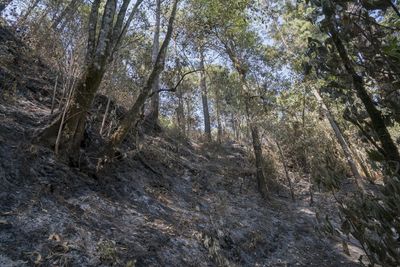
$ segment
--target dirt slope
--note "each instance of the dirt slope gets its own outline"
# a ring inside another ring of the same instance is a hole
[[[1,29],[0,38],[0,154],[0,266],[249,266],[358,266],[353,259],[344,255],[338,244],[322,238],[315,233],[315,213],[301,198],[294,204],[289,199],[275,197],[269,202],[262,200],[257,192],[252,168],[242,147],[233,143],[225,144],[221,147],[212,147],[190,142],[177,141],[164,134],[160,136],[145,136],[139,153],[133,151],[123,160],[115,163],[95,179],[60,162],[48,148],[31,144],[30,139],[34,130],[45,124],[49,117],[50,93],[53,82],[51,73],[40,60],[29,57],[22,44],[5,29]]]

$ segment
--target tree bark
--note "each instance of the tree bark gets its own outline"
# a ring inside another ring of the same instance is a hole
[[[386,127],[382,113],[377,109],[367,91],[364,84],[363,77],[358,74],[355,70],[348,55],[347,51],[341,40],[333,23],[329,23],[329,31],[332,37],[334,43],[346,70],[351,77],[353,82],[353,86],[358,96],[361,100],[364,105],[367,112],[371,120],[371,124],[374,130],[375,131],[385,153],[384,157],[387,161],[396,165],[400,164],[400,155],[398,150],[389,132]],[[400,174],[400,168],[398,168],[397,173]]]
[[[185,129],[186,129],[185,117],[184,110],[184,106],[183,93],[181,88],[178,88],[177,93],[178,100],[177,115],[177,122],[179,130],[182,135],[186,135]]]
[[[313,93],[323,110],[325,115],[328,120],[335,135],[337,140],[339,143],[342,149],[348,164],[355,179],[357,187],[363,192],[365,191],[363,180],[358,170],[354,159],[353,158],[350,148],[342,134],[331,113],[327,106],[325,104],[322,97],[316,89],[313,89]]]
[[[204,52],[202,46],[200,49],[200,70],[201,68],[200,75],[200,85],[202,97],[203,116],[204,118],[204,130],[208,141],[210,142],[212,141],[211,128],[210,116],[209,112],[208,99],[208,94],[206,80],[206,76],[204,62]]]
[[[160,75],[157,76],[152,89],[152,92],[157,92],[151,98],[150,109],[147,118],[146,118],[150,125],[154,126],[158,124],[159,115],[159,111],[160,95],[158,92],[160,88]],[[160,47],[159,40],[160,34],[161,12],[161,0],[156,0],[156,18],[154,36],[153,40],[152,57],[152,63],[155,64]]]
[[[97,21],[100,7],[101,0],[94,0],[89,17],[88,38],[85,69],[78,81],[75,87],[73,96],[66,112],[65,122],[61,124],[61,116],[55,121],[40,134],[39,139],[53,145],[57,134],[57,129],[61,128],[63,129],[61,145],[70,159],[72,164],[76,164],[79,158],[79,151],[84,135],[87,114],[91,106],[95,95],[100,85],[106,69],[107,65],[110,61],[129,25],[140,4],[144,0],[138,0],[124,26],[123,22],[130,0],[124,0],[114,26],[114,20],[116,12],[117,0],[107,0],[105,5],[100,28],[98,29]]]
[[[255,158],[256,168],[256,175],[258,187],[260,194],[265,198],[269,197],[268,196],[268,187],[263,168],[263,160],[262,149],[261,140],[259,134],[259,130],[257,126],[253,123],[252,122],[250,126],[252,141]]]
[[[24,24],[27,19],[30,15],[40,2],[42,0],[35,0],[28,8],[24,15],[19,19],[17,24],[17,28]]]
[[[57,30],[58,25],[65,19],[63,18],[67,18],[71,16],[75,13],[78,6],[78,2],[81,0],[71,0],[71,1],[65,8],[58,17],[56,17],[51,26],[51,27],[53,30]]]
[[[171,39],[174,26],[175,16],[176,18],[177,7],[179,0],[175,0],[173,4],[171,15],[169,19],[167,32],[164,41],[158,54],[156,61],[150,74],[148,78],[145,86],[140,93],[131,109],[127,113],[119,126],[110,139],[104,152],[108,157],[116,147],[120,145],[125,138],[129,131],[133,126],[136,126],[140,118],[141,111],[154,85],[157,80],[157,78],[164,69],[167,49],[169,45]]]
[[[107,118],[110,105],[111,101],[111,97],[108,97],[108,99],[105,112],[103,116],[102,122],[99,133],[101,135],[103,134],[103,130],[105,125],[106,119]]]
[[[0,14],[4,11],[9,4],[11,4],[12,0],[0,0]]]
[[[246,115],[248,120],[248,124],[252,141],[256,163],[256,171],[258,186],[259,191],[264,198],[268,198],[268,187],[267,180],[264,174],[263,169],[263,157],[262,150],[261,141],[258,128],[255,122],[254,123],[254,118],[250,118],[251,113],[250,110],[250,103],[252,99],[249,96],[249,90],[246,77],[248,69],[242,61],[236,54],[233,48],[229,46],[227,42],[222,42],[229,57],[240,77],[242,84],[243,88],[242,90],[245,96],[245,101]]]
[[[216,108],[217,126],[217,142],[221,144],[222,142],[223,129],[222,128],[221,115],[220,98],[219,93],[217,88],[216,97]]]
[[[288,185],[290,190],[292,201],[295,201],[294,189],[293,188],[292,183],[290,178],[288,169],[284,155],[280,145],[277,140],[276,142],[276,146],[277,144],[278,149],[281,159],[284,169],[286,178],[288,182]]]
[[[188,97],[185,102],[186,110],[186,115],[187,113],[186,120],[186,136],[190,138],[191,134],[193,118],[192,120],[192,108],[191,101]]]

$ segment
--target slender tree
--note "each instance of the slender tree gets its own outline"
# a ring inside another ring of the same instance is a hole
[[[109,155],[114,149],[120,145],[125,138],[129,131],[132,127],[136,126],[139,121],[141,116],[141,112],[146,100],[154,87],[154,83],[157,82],[157,78],[164,69],[167,49],[171,40],[174,27],[174,23],[177,11],[177,8],[179,0],[174,0],[170,17],[169,19],[167,31],[156,60],[144,86],[138,96],[134,104],[127,113],[121,123],[117,129],[111,137],[105,149],[105,153]]]
[[[67,19],[75,13],[78,7],[78,6],[82,0],[71,0],[70,2],[61,13],[58,17],[56,17],[51,26],[51,27],[53,30],[57,30],[57,28],[61,22],[65,19]]]
[[[337,50],[344,66],[349,76],[351,77],[354,90],[364,105],[367,112],[371,120],[371,124],[376,133],[377,136],[381,143],[385,158],[390,162],[400,164],[400,154],[386,126],[382,113],[377,108],[370,97],[364,84],[364,79],[361,75],[357,73],[352,63],[342,40],[339,35],[335,26],[335,18],[329,13],[325,12],[328,19],[328,29]],[[398,172],[400,173],[400,168],[398,168]]]
[[[350,148],[335,120],[330,111],[324,102],[323,99],[317,90],[314,89],[313,92],[314,95],[321,106],[324,112],[326,117],[328,120],[341,147],[346,158],[348,164],[355,179],[357,185],[360,190],[365,191],[365,187],[363,181],[363,179],[360,174],[358,170]]]
[[[41,0],[35,0],[32,4],[28,6],[27,10],[25,12],[18,21],[17,27],[23,25],[26,21],[27,19],[33,11],[39,4]]]
[[[204,46],[200,46],[200,53],[199,51],[200,57],[200,83],[202,102],[203,113],[204,123],[204,130],[206,137],[209,142],[212,141],[210,117],[208,99],[208,94],[206,78],[206,71],[204,61]]]
[[[154,126],[158,125],[159,114],[160,96],[159,92],[160,86],[160,74],[158,74],[155,79],[152,91],[154,92],[153,96],[151,97],[151,101],[150,105],[149,112],[146,119],[150,126]],[[161,13],[161,0],[156,0],[155,21],[155,25],[153,42],[152,53],[152,63],[155,64],[160,48],[160,40],[159,42],[160,35]]]

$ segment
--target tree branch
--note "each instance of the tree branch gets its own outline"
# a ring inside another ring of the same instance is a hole
[[[148,98],[151,98],[152,96],[161,92],[176,92],[176,91],[179,86],[183,81],[186,76],[193,73],[201,71],[201,69],[195,69],[197,70],[192,70],[183,74],[181,78],[178,82],[173,88],[169,89],[162,89],[155,91],[150,94],[149,94]]]

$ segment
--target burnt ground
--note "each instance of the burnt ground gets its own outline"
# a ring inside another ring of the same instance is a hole
[[[49,121],[51,90],[54,80],[49,78],[54,76],[44,64],[32,56],[28,56],[30,52],[7,30],[1,28],[0,37],[0,257],[0,266],[351,266],[357,266],[358,251],[356,247],[350,246],[351,257],[344,254],[340,242],[325,238],[318,234],[314,208],[308,205],[308,196],[303,189],[309,186],[300,180],[297,184],[297,201],[293,204],[288,197],[275,195],[268,201],[263,200],[257,192],[254,171],[244,148],[234,143],[211,146],[170,137],[167,133],[142,138],[141,145],[119,161],[115,162],[95,178],[65,164],[55,156],[52,150],[30,142],[32,134]]]

